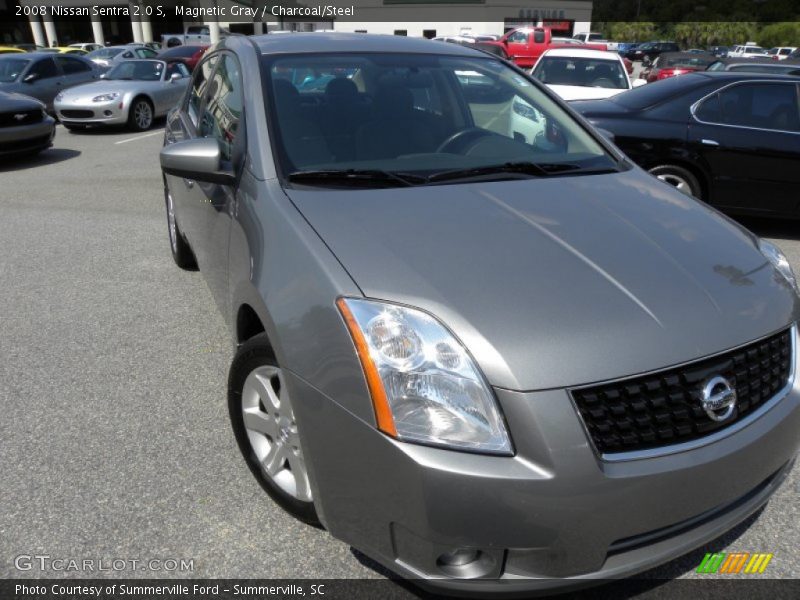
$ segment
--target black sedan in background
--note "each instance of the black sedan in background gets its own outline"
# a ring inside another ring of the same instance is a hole
[[[607,100],[571,102],[571,106],[580,112],[595,125],[614,134],[616,144],[635,162],[660,179],[691,195],[729,212],[779,216],[800,217],[800,105],[800,83],[796,77],[727,71],[713,72],[705,71],[674,77],[625,92]]]

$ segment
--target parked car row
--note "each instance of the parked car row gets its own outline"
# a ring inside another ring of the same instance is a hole
[[[102,125],[125,125],[134,130],[144,130],[151,126],[154,119],[164,115],[182,93],[188,83],[190,73],[208,46],[180,46],[164,50],[160,54],[143,44],[130,44],[122,46],[100,47],[87,53],[81,48],[66,47],[37,50],[33,52],[15,51],[0,55],[0,91],[26,95],[37,100],[70,130]]]

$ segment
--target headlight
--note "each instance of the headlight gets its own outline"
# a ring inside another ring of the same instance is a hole
[[[119,93],[107,93],[109,94],[104,94],[96,96],[91,100],[94,102],[102,102],[113,101],[119,97]]]
[[[444,326],[431,316],[419,310],[376,301],[342,298],[337,303],[352,336],[364,370],[380,430],[400,440],[486,453],[510,455],[512,448],[504,421],[492,392],[464,347]]]
[[[517,114],[524,117],[529,119],[535,122],[539,122],[539,117],[537,111],[526,103],[520,101],[515,99],[512,105],[513,111]]]
[[[766,240],[759,239],[759,249],[775,268],[785,279],[796,293],[800,294],[800,289],[790,264],[787,258],[779,248]]]

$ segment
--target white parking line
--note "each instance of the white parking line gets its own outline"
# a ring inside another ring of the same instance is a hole
[[[133,141],[157,135],[163,135],[163,130],[157,131],[122,140],[115,142],[116,145],[122,144]]]

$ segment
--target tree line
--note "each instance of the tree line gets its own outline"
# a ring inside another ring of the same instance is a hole
[[[793,46],[800,47],[800,21],[782,22],[726,21],[670,22],[638,21],[618,22],[594,22],[593,29],[603,33],[607,39],[614,41],[644,42],[654,40],[665,40],[677,42],[683,48],[703,48],[716,45],[729,46],[752,41],[765,48],[780,46]]]

